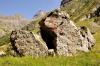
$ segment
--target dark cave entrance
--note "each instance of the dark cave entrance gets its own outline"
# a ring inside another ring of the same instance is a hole
[[[57,50],[57,49],[56,46],[57,48],[56,40],[57,42],[56,38],[57,40],[57,35],[52,31],[51,31],[48,29],[46,29],[40,28],[41,35],[44,41],[45,41],[48,48],[49,49],[54,49],[55,54]]]

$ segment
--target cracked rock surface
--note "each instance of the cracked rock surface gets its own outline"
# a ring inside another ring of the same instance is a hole
[[[75,54],[79,51],[83,51],[88,52],[93,46],[95,42],[95,41],[92,35],[91,34],[89,29],[83,26],[79,28],[75,26],[74,22],[73,22],[69,19],[67,15],[64,11],[56,10],[55,11],[50,13],[47,17],[40,22],[40,24],[41,34],[43,38],[46,43],[48,48],[50,49],[54,49],[55,50],[55,54],[56,53],[59,55],[70,56]]]
[[[13,48],[12,48],[15,52],[17,55],[24,56],[30,55],[33,56],[38,56],[36,57],[41,56],[45,56],[47,53],[47,49],[46,45],[42,40],[40,36],[36,35],[31,32],[26,31],[22,30],[16,30],[18,31],[13,31],[11,35],[11,39],[10,40]]]
[[[17,54],[21,55],[25,55],[40,56],[46,56],[48,52],[48,50],[53,50],[49,52],[51,53],[55,53],[53,54],[59,55],[70,56],[75,55],[78,51],[82,51],[87,52],[94,46],[95,42],[95,41],[90,31],[87,27],[81,26],[83,27],[76,27],[73,21],[70,20],[68,14],[66,12],[58,10],[55,10],[51,12],[44,18],[39,22],[39,30],[40,28],[39,34],[35,34],[33,31],[33,33],[28,31],[22,30],[13,31],[11,35],[11,43],[13,47],[13,48]],[[42,40],[44,41],[41,41]]]

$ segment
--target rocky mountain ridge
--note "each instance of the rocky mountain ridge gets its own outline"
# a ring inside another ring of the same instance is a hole
[[[5,35],[13,30],[18,29],[20,29],[29,23],[30,21],[26,19],[19,15],[16,15],[12,16],[0,16],[0,37],[4,36]]]

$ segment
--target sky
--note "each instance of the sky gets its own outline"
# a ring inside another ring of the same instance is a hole
[[[61,0],[0,0],[0,15],[10,16],[11,15],[20,14],[26,18],[29,19],[31,19],[35,14],[36,13],[40,10],[46,11],[50,11],[54,9],[59,7],[60,3]]]

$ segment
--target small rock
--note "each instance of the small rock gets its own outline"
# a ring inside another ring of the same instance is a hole
[[[6,53],[2,51],[0,51],[0,57],[6,56]]]

